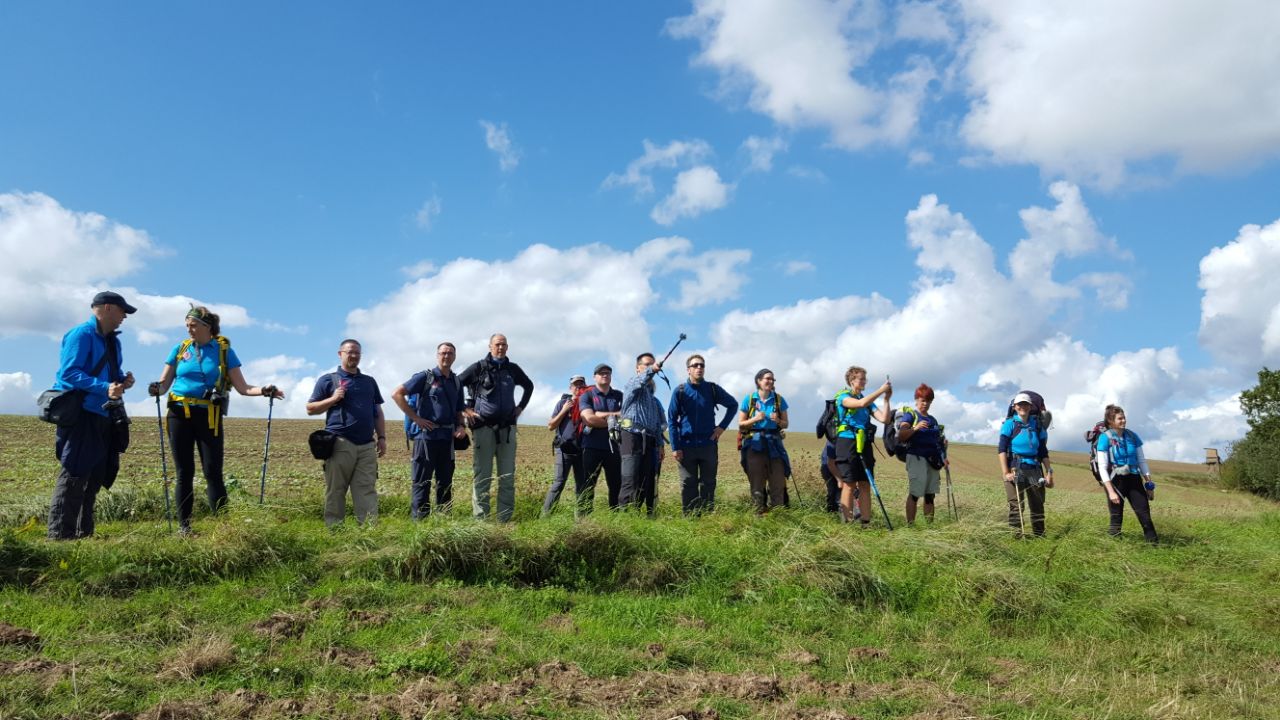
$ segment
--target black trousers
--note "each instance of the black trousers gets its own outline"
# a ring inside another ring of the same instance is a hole
[[[575,493],[578,515],[589,514],[593,511],[595,491],[599,475],[604,474],[606,483],[609,509],[614,510],[618,508],[621,488],[621,454],[611,449],[583,448],[582,453],[582,467],[580,475],[575,478]]]
[[[1113,478],[1112,485],[1122,500],[1117,505],[1107,501],[1110,518],[1110,535],[1120,535],[1123,519],[1125,501],[1131,506],[1143,530],[1146,541],[1156,542],[1158,538],[1151,516],[1149,501],[1141,474],[1129,474]]]
[[[411,462],[412,479],[411,490],[411,518],[417,520],[429,516],[431,512],[431,503],[430,499],[433,475],[436,482],[436,500],[437,512],[449,513],[451,509],[452,493],[452,485],[455,466],[453,439],[429,440],[420,435],[415,440],[413,455]]]
[[[228,496],[223,476],[224,446],[223,426],[216,436],[209,426],[208,411],[204,406],[190,406],[191,418],[186,418],[183,410],[171,408],[167,417],[168,433],[176,474],[175,496],[180,526],[189,527],[193,509],[193,485],[195,470],[195,454],[198,450],[206,488],[207,499],[211,511],[217,512],[227,504]]]
[[[624,430],[621,434],[621,488],[618,502],[622,508],[644,505],[650,515],[654,514],[656,507],[656,486],[658,466],[657,439],[651,436]]]

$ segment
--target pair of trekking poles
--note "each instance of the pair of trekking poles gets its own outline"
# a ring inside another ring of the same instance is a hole
[[[168,529],[171,533],[173,529],[173,522],[172,507],[170,499],[169,480],[167,474],[167,455],[165,447],[165,428],[161,408],[160,397],[157,393],[155,397],[156,404],[160,453],[162,462],[162,477],[165,499],[165,506]],[[260,484],[259,505],[263,504],[265,497],[265,483],[267,471],[271,436],[271,428],[275,393],[269,397],[269,405]]]

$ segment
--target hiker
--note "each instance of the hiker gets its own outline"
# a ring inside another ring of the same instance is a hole
[[[1135,433],[1127,429],[1127,419],[1123,407],[1108,404],[1103,415],[1109,429],[1098,437],[1096,448],[1103,485],[1107,493],[1110,518],[1109,535],[1120,536],[1125,500],[1131,506],[1143,530],[1144,538],[1151,543],[1157,543],[1158,537],[1151,518],[1150,501],[1154,488],[1149,467],[1144,454],[1142,439]]]
[[[455,464],[455,440],[465,438],[463,419],[463,397],[461,385],[452,367],[456,357],[456,348],[452,342],[441,342],[436,349],[437,367],[416,373],[406,382],[398,386],[392,393],[393,400],[416,429],[411,461],[411,519],[420,520],[430,515],[432,479],[435,479],[437,512],[447,515],[451,513],[452,487]],[[408,400],[411,395],[417,401],[411,406]]]
[[[505,335],[496,333],[490,337],[488,355],[465,369],[459,377],[468,394],[466,420],[473,433],[473,517],[487,519],[490,509],[490,497],[495,459],[497,464],[497,521],[510,522],[515,507],[515,457],[517,437],[516,420],[531,400],[534,385],[521,368],[507,357],[508,343]],[[517,385],[525,391],[517,405],[514,395]]]
[[[612,438],[609,429],[610,422],[617,422],[623,403],[623,393],[611,387],[612,367],[605,363],[596,365],[593,375],[596,384],[578,397],[581,424],[580,445],[582,449],[582,470],[575,492],[576,503],[575,517],[592,513],[597,480],[601,473],[605,476],[609,510],[619,509],[622,480],[622,457],[619,439]]]
[[[836,441],[836,453],[837,477],[841,484],[841,512],[844,523],[860,520],[862,529],[869,527],[871,516],[871,501],[870,473],[874,472],[875,460],[873,450],[874,433],[869,424],[873,417],[883,423],[890,423],[889,410],[892,394],[892,384],[888,380],[871,394],[864,396],[867,378],[866,369],[852,365],[845,373],[846,387],[837,393],[835,400],[839,413]],[[881,408],[874,403],[882,395],[885,400],[885,407]],[[854,509],[855,500],[857,504],[856,513]]]
[[[1047,446],[1047,432],[1038,416],[1032,414],[1033,403],[1030,395],[1024,392],[1015,396],[1013,403],[1014,415],[1006,418],[1001,428],[998,445],[998,455],[1009,507],[1009,524],[1018,531],[1018,537],[1025,537],[1024,507],[1029,505],[1032,530],[1036,537],[1043,536],[1045,531],[1044,505],[1046,489],[1054,487],[1053,474]]]
[[[636,373],[626,384],[619,414],[621,469],[621,485],[618,502],[621,509],[644,504],[649,515],[653,516],[656,508],[657,474],[664,453],[665,441],[663,435],[666,419],[660,403],[654,395],[654,377],[662,368],[652,353],[645,352],[636,357]]]
[[[941,434],[939,422],[928,413],[936,394],[931,387],[923,383],[914,391],[915,407],[913,411],[909,409],[897,416],[897,441],[905,447],[905,460],[909,488],[905,511],[907,524],[912,525],[916,519],[918,499],[924,498],[923,511],[926,522],[932,523],[935,515],[935,497],[941,487],[941,468],[950,462],[944,458],[946,441]]]
[[[826,498],[825,511],[836,515],[840,513],[840,504],[841,486],[837,478],[839,471],[836,464],[836,445],[832,442],[826,442],[820,457],[820,474],[826,486]],[[854,513],[856,519],[859,514],[858,507],[854,504]],[[855,499],[858,492],[855,487]]]
[[[574,418],[574,411],[579,395],[586,389],[585,378],[581,375],[572,375],[569,381],[569,390],[557,401],[547,425],[555,434],[553,438],[554,468],[553,482],[546,495],[542,511],[542,517],[548,517],[557,503],[570,476],[574,479],[575,488],[581,484],[581,470],[582,454],[578,430]]]
[[[245,381],[237,355],[220,331],[220,317],[204,306],[192,305],[184,320],[188,338],[175,345],[167,356],[159,379],[148,386],[149,396],[156,397],[167,395],[167,412],[165,424],[176,471],[175,492],[180,534],[190,535],[194,501],[195,452],[198,446],[202,472],[206,485],[206,496],[211,512],[216,513],[228,503],[228,495],[223,476],[225,437],[223,419],[227,413],[230,391],[233,387],[240,395],[283,399],[284,393],[273,386],[251,386]]]
[[[350,491],[357,523],[362,525],[376,521],[378,512],[377,477],[378,459],[385,454],[387,444],[383,400],[376,380],[358,370],[362,355],[361,343],[353,339],[344,339],[338,350],[340,364],[336,371],[318,378],[306,407],[308,415],[326,414],[325,429],[337,436],[331,456],[324,462],[325,492],[324,520],[327,527],[333,528],[342,523],[346,512],[346,494]]]
[[[737,406],[732,395],[716,384],[705,380],[705,358],[699,354],[693,354],[686,361],[688,381],[677,386],[672,393],[668,408],[668,423],[671,430],[672,457],[677,462],[681,484],[682,513],[689,515],[714,510],[718,465],[718,441],[733,419]],[[717,423],[715,416],[717,406],[727,409],[722,419]]]
[[[762,515],[774,508],[785,504],[786,479],[790,473],[789,460],[782,439],[782,431],[788,427],[788,403],[775,390],[775,375],[767,368],[758,371],[755,376],[756,390],[742,399],[738,417],[740,448],[744,468],[757,514]]]
[[[132,373],[122,372],[122,350],[118,329],[129,314],[137,312],[119,293],[104,291],[96,294],[91,303],[91,318],[67,331],[61,342],[60,363],[52,390],[76,394],[63,402],[80,405],[75,420],[56,429],[55,453],[61,466],[52,495],[47,530],[50,540],[68,540],[92,536],[95,528],[94,507],[99,489],[112,486],[119,469],[119,456],[127,442],[127,417],[123,415],[122,396],[135,382]]]

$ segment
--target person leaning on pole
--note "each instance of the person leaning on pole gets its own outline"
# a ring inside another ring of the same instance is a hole
[[[345,516],[346,494],[350,491],[358,524],[372,523],[378,515],[378,498],[376,486],[378,461],[386,452],[386,432],[382,397],[375,379],[360,372],[361,344],[353,339],[346,339],[339,345],[340,364],[336,372],[323,375],[318,379],[306,407],[308,415],[326,414],[325,429],[337,436],[332,454],[324,463],[326,489],[324,513],[325,525],[332,528],[342,523]]]
[[[48,537],[57,541],[88,537],[94,534],[94,507],[97,494],[102,487],[109,487],[119,469],[119,448],[115,441],[115,432],[108,403],[119,404],[125,391],[134,386],[133,374],[121,372],[122,352],[118,329],[129,314],[137,311],[115,292],[105,291],[97,293],[91,303],[92,317],[66,333],[62,339],[59,365],[53,390],[77,391],[83,395],[80,411],[74,425],[57,427],[55,451],[61,466],[51,500],[48,524]]]
[[[494,480],[493,470],[496,459],[498,475],[497,520],[504,523],[511,519],[515,503],[515,457],[517,437],[516,421],[531,399],[534,385],[521,368],[507,357],[508,345],[506,336],[498,333],[491,336],[487,356],[467,367],[460,375],[460,380],[469,395],[465,412],[466,421],[473,431],[473,514],[478,520],[489,517],[491,488]],[[518,385],[525,391],[518,404],[515,400],[515,389]]]
[[[148,394],[155,398],[168,392],[168,414],[165,422],[176,471],[176,497],[180,534],[190,535],[193,509],[193,485],[195,470],[195,449],[198,445],[209,508],[215,513],[228,503],[228,495],[223,478],[224,436],[222,418],[226,413],[229,388],[234,388],[240,395],[284,398],[284,393],[273,386],[249,386],[243,376],[239,359],[227,340],[220,335],[220,317],[203,306],[193,306],[184,319],[189,339],[174,346],[167,357],[159,380],[148,385]]]
[[[621,465],[621,486],[618,505],[624,508],[644,504],[651,516],[655,513],[657,476],[665,445],[662,431],[665,424],[665,415],[654,394],[654,376],[662,369],[654,355],[646,352],[637,357],[636,374],[628,380],[623,392],[623,400],[619,416]]]
[[[553,481],[545,497],[541,517],[548,517],[558,502],[568,481],[572,477],[576,489],[581,483],[581,466],[582,456],[576,426],[573,420],[573,410],[579,390],[585,387],[585,378],[581,375],[570,376],[568,392],[562,395],[555,405],[547,426],[555,433],[553,442],[554,468]]]
[[[732,421],[737,407],[734,397],[715,383],[705,380],[705,358],[695,353],[685,361],[689,379],[673,390],[667,410],[671,436],[672,456],[679,468],[683,511],[685,515],[714,511],[718,466],[718,441]],[[715,416],[717,406],[727,409],[722,419],[717,424]]]
[[[412,451],[411,519],[420,520],[430,515],[432,476],[436,481],[436,505],[438,513],[449,514],[452,507],[452,485],[455,466],[455,440],[466,436],[463,421],[463,394],[460,381],[452,369],[456,356],[456,348],[451,342],[441,342],[436,349],[437,367],[416,373],[392,392],[392,399],[409,420],[419,428]],[[417,405],[410,407],[407,396],[417,397]]]

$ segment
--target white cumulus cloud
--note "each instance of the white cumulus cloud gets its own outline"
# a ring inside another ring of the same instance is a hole
[[[694,139],[686,141],[676,140],[660,146],[647,139],[641,141],[645,152],[639,157],[629,163],[625,171],[621,173],[611,173],[603,182],[603,188],[633,187],[638,197],[653,193],[655,189],[653,178],[654,171],[660,169],[674,169],[678,167],[699,162],[709,157],[712,153],[711,145],[700,139]]]
[[[923,56],[912,56],[893,74],[877,83],[859,79],[883,40],[885,19],[876,3],[832,2],[825,0],[791,0],[782,4],[771,0],[696,0],[692,15],[668,20],[667,31],[672,37],[697,39],[701,49],[694,62],[719,72],[721,94],[730,97],[746,96],[747,105],[786,127],[816,127],[828,129],[835,144],[851,150],[879,142],[901,144],[914,133],[927,86],[936,76],[932,62]]]
[[[749,162],[747,172],[771,172],[773,165],[773,160],[776,155],[786,150],[788,145],[785,139],[779,137],[763,138],[756,136],[750,136],[742,144],[743,150],[748,154]]]
[[[25,372],[13,372],[11,373],[0,373],[0,414],[15,414],[30,415],[36,412],[35,400],[39,393],[34,389],[32,376]],[[52,376],[50,376],[48,385],[52,386]]]
[[[727,204],[733,186],[723,182],[715,169],[704,165],[700,165],[681,172],[677,176],[672,192],[656,205],[651,212],[651,218],[660,225],[669,226],[683,218],[692,218],[723,207]]]
[[[1251,0],[1226,0],[1214,3],[1138,0],[1116,3],[1103,0],[1052,0],[1030,3],[1013,0],[961,0],[965,29],[961,73],[973,103],[960,131],[965,140],[999,161],[1036,164],[1048,173],[1113,187],[1123,181],[1135,163],[1172,157],[1181,172],[1201,172],[1257,162],[1280,151],[1280,93],[1276,92],[1275,68],[1280,67],[1280,3]]]
[[[1263,365],[1274,366],[1280,364],[1280,283],[1276,283],[1275,274],[1280,265],[1280,219],[1266,226],[1250,225],[1243,227],[1232,242],[1214,248],[1201,260],[1199,286],[1203,290],[1199,336],[1200,343],[1222,361],[1251,373]]]

